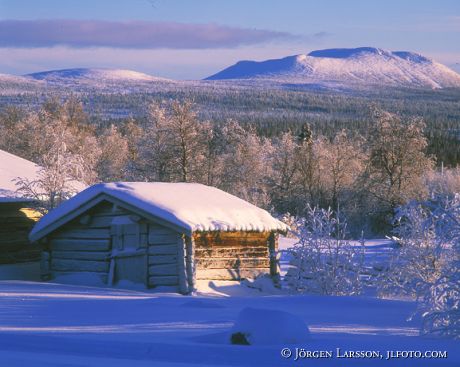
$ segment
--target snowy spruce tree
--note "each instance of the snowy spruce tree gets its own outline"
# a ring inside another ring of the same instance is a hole
[[[298,236],[299,240],[290,251],[292,258],[290,263],[291,267],[286,276],[287,284],[292,291],[303,293],[312,293],[326,295],[353,295],[361,293],[363,286],[361,275],[364,269],[364,245],[354,245],[345,239],[347,225],[346,221],[342,220],[331,210],[308,207],[307,217],[301,220],[298,226],[299,230]]]

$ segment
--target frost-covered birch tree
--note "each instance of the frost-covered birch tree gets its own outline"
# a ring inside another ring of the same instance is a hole
[[[308,207],[307,218],[302,219],[297,227],[299,231],[298,236],[299,240],[289,252],[292,256],[291,267],[286,276],[286,280],[290,289],[296,292],[329,295],[353,295],[361,293],[363,286],[361,275],[364,269],[364,245],[355,245],[345,239],[346,231],[346,221],[342,220],[331,210]]]
[[[421,333],[445,337],[460,338],[460,205],[460,197],[457,193],[455,196],[436,196],[424,202],[411,202],[398,209],[396,219],[398,225],[396,233],[400,238],[401,247],[395,250],[388,268],[381,276],[381,289],[386,294],[403,294],[412,296],[419,301],[419,310],[422,314],[423,318]]]
[[[38,173],[37,179],[31,180],[19,177],[16,181],[17,191],[26,197],[33,199],[36,204],[36,208],[44,214],[72,196],[81,190],[82,184],[78,181],[83,179],[85,175],[85,168],[84,159],[79,155],[69,152],[63,137],[57,134],[56,141],[49,150],[40,158],[39,162],[41,167]]]
[[[139,150],[138,169],[143,179],[165,181],[179,181],[186,182],[201,181],[205,163],[205,141],[204,130],[206,126],[201,124],[194,109],[194,104],[190,101],[181,102],[175,101],[162,105],[153,102],[149,107],[148,117],[143,136],[139,142]]]
[[[253,128],[243,128],[237,121],[229,121],[223,128],[223,139],[224,149],[220,158],[223,164],[222,171],[221,188],[239,197],[262,207],[268,207],[270,199],[268,194],[267,185],[267,179],[270,177],[272,168],[270,159],[272,148],[271,142],[268,139],[258,136]]]
[[[436,205],[432,212],[431,220],[435,222],[436,226],[436,233],[439,240],[445,243],[447,255],[447,261],[445,262],[440,275],[432,285],[429,290],[424,296],[421,308],[423,313],[423,320],[421,333],[450,338],[460,339],[460,195],[457,194],[451,197],[441,197],[435,200]]]

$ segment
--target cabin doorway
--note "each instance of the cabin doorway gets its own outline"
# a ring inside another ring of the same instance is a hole
[[[147,241],[146,234],[143,230],[147,226],[143,224],[134,216],[121,216],[113,219],[111,226],[112,249],[110,259],[110,263],[108,281],[108,285],[124,285],[128,286],[132,284],[147,286]]]

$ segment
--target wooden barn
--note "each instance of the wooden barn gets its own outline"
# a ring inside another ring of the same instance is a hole
[[[0,150],[0,264],[11,264],[25,262],[36,261],[40,259],[40,250],[35,246],[31,246],[28,237],[30,231],[40,217],[40,213],[33,209],[33,201],[24,197],[16,192],[16,188],[15,179],[19,177],[31,180],[36,180],[40,167],[29,161],[4,151]]]
[[[193,290],[197,279],[239,280],[265,274],[278,275],[278,267],[276,257],[278,233],[288,230],[286,225],[274,218],[267,212],[247,202],[213,187],[191,183],[148,183],[138,182],[97,184],[83,191],[43,217],[34,228],[30,236],[31,240],[40,243],[43,249],[42,266],[43,275],[52,278],[63,275],[96,276],[108,285],[123,281],[143,284],[147,287],[173,286],[181,293],[188,293]]]

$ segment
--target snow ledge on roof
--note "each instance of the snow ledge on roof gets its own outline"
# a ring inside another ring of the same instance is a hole
[[[46,229],[61,218],[70,214],[89,201],[104,194],[137,208],[142,212],[163,220],[190,233],[197,231],[288,231],[287,225],[272,217],[268,212],[217,188],[195,183],[160,183],[138,182],[118,182],[114,183],[104,183],[93,185],[62,204],[43,217],[33,229],[30,235],[31,240],[38,240],[48,233]]]

